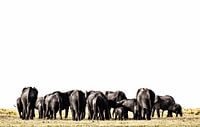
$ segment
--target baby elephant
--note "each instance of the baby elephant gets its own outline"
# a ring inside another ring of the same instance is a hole
[[[44,116],[44,98],[42,97],[38,97],[40,98],[37,98],[35,105],[35,109],[39,110],[38,111],[39,117],[39,119],[42,119]]]
[[[115,119],[115,120],[119,119],[117,120],[123,120],[124,119],[125,111],[124,107],[118,107],[114,109],[113,112],[113,116]]]
[[[16,102],[17,104],[17,108],[20,118],[22,118],[23,106],[21,101],[21,97],[18,97]]]
[[[171,105],[169,109],[169,115],[170,113],[172,118],[172,113],[175,113],[177,118],[179,114],[182,118],[183,113],[182,112],[182,108],[180,104],[175,103],[172,107]]]

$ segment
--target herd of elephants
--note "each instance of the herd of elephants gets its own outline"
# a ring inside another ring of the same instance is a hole
[[[112,119],[124,120],[128,119],[128,111],[133,112],[133,119],[138,120],[151,120],[151,117],[154,117],[154,112],[157,111],[157,117],[160,117],[160,110],[162,110],[162,117],[164,110],[168,110],[167,117],[173,117],[173,113],[175,113],[177,118],[178,115],[182,116],[182,109],[181,105],[176,103],[173,97],[169,95],[162,96],[156,95],[153,90],[146,88],[142,88],[138,89],[136,95],[134,99],[128,99],[123,91],[107,91],[104,93],[100,91],[86,91],[85,93],[80,90],[73,90],[65,92],[56,91],[52,93],[48,94],[43,97],[38,97],[38,90],[34,87],[25,87],[22,91],[21,95],[17,100],[17,108],[19,115],[21,119],[33,119],[35,116],[35,109],[38,109],[39,119],[55,119],[58,111],[61,119],[62,119],[62,110],[65,110],[65,118],[69,117],[68,116],[68,111],[70,107],[72,116],[72,120],[77,120],[75,121],[84,120],[86,112],[86,107],[88,110],[88,119],[93,120],[108,120]],[[111,108],[113,108],[112,114],[111,112]]]

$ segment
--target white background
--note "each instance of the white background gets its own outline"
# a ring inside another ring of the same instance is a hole
[[[0,98],[0,107],[14,107],[16,99],[21,93],[22,88],[26,86],[35,86],[39,92],[39,97],[56,90],[65,91],[73,89],[90,90],[121,90],[125,92],[129,98],[134,98],[138,88],[147,87],[153,90],[157,95],[172,95],[176,101],[185,107],[200,107],[199,91],[200,79],[200,1],[173,0],[165,1],[120,1],[116,0],[112,1],[107,0],[93,1],[53,1],[49,0],[45,1],[11,1],[8,0],[4,1],[0,1]]]

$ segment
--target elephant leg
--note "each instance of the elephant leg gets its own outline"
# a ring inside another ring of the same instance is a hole
[[[178,112],[176,112],[176,117],[178,117]]]
[[[172,117],[172,111],[168,110],[167,118],[168,117]]]
[[[42,107],[41,112],[41,119],[44,118],[44,109]]]
[[[78,117],[78,121],[82,120],[81,119],[81,112],[79,110],[77,116]]]
[[[145,117],[145,109],[142,108],[141,113],[141,117],[144,121]]]
[[[85,117],[85,111],[82,111],[81,114],[81,119],[82,121]]]
[[[96,102],[93,106],[93,113],[92,120],[94,120],[98,119],[98,109],[100,112],[99,106],[98,108]],[[101,117],[101,116],[100,115],[100,117]]]
[[[53,113],[54,121],[56,118],[56,110],[54,108]]]
[[[124,109],[124,119],[128,119],[128,110],[126,109]]]
[[[151,120],[151,110],[150,109],[146,109],[147,120]]]
[[[99,112],[100,120],[104,120],[105,118],[104,119],[104,114],[102,109],[99,109]],[[107,115],[109,116],[109,112]],[[106,114],[106,111],[105,112]]]
[[[121,114],[119,112],[119,116],[118,120],[121,120]]]
[[[31,118],[32,120],[35,116],[35,112],[34,107],[36,106],[32,105],[31,108]]]
[[[51,119],[51,113],[52,115],[51,111],[52,113],[51,108],[47,108],[46,113],[46,115],[47,119]]]
[[[62,119],[62,111],[60,107],[59,110],[60,119]]]
[[[89,109],[88,111],[88,120],[92,119],[91,118],[91,113]]]
[[[105,118],[106,120],[110,120],[111,116],[110,118],[109,114],[110,113],[109,110],[105,109]],[[103,114],[103,116],[104,116],[104,115]]]
[[[157,109],[157,117],[160,118],[160,109]],[[162,115],[163,115],[163,114],[162,113]]]
[[[173,112],[171,110],[170,115],[170,117],[173,117]]]
[[[123,118],[121,113],[120,116],[120,120],[124,120],[121,118]]]
[[[75,112],[75,117],[76,121],[80,121],[80,117],[81,115],[79,107],[81,107],[77,105],[79,105],[77,102],[75,106],[74,104],[74,106],[75,110],[74,108]]]
[[[153,107],[152,110],[152,117],[154,117],[155,109],[155,107]]]
[[[20,111],[19,114],[20,118],[22,118],[22,113]]]
[[[78,115],[78,121],[82,120],[82,114],[79,110]]]
[[[22,112],[23,114],[23,109],[22,107],[22,111],[18,108],[17,107],[18,113],[20,118],[22,118],[22,114],[23,116]]]
[[[48,108],[45,113],[45,117],[43,118],[47,117],[48,120],[50,117],[49,118],[50,114],[49,116],[50,112]]]
[[[111,108],[110,106],[108,110],[109,112],[109,117],[112,118],[111,113]]]
[[[31,109],[30,105],[31,107],[30,103],[28,103],[27,108],[27,112],[26,119],[28,120],[30,116]]]
[[[48,110],[47,108],[44,112],[44,118],[47,118],[48,116]]]
[[[43,108],[41,106],[40,111],[40,119],[44,118],[43,117]]]
[[[75,120],[78,121],[80,120],[79,113],[76,108],[75,111]]]
[[[53,111],[50,111],[50,119],[53,119]]]
[[[72,120],[75,120],[75,112],[72,108],[71,110],[72,116]]]
[[[92,120],[96,120],[97,118],[97,112],[95,110],[92,117]]]
[[[88,120],[91,120],[93,115],[93,111],[90,109],[88,109]]]
[[[30,114],[30,119],[34,119],[32,118],[36,115],[34,115],[34,111],[31,107]]]
[[[137,113],[138,117],[137,115],[138,120],[142,120],[142,107],[140,106],[138,106],[138,115]]]
[[[44,107],[42,111],[43,116],[43,120],[45,118],[46,108]]]
[[[23,108],[22,115],[22,119],[25,119],[27,111],[27,107],[25,103],[23,103]]]
[[[46,106],[44,114],[44,119],[45,117],[49,118],[48,114],[49,110],[50,109]]]
[[[116,121],[117,119],[117,113],[115,112],[113,116],[115,119]]]
[[[39,119],[41,119],[41,112],[40,108],[38,109]]]
[[[65,110],[65,118],[69,117],[68,116],[68,112],[69,108],[68,106]]]
[[[133,111],[133,119],[136,120],[137,118],[136,119],[136,115]]]
[[[118,120],[120,120],[120,114],[118,114]]]
[[[92,113],[90,105],[88,103],[88,120],[91,120],[91,115]]]

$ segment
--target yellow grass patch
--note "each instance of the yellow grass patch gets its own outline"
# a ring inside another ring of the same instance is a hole
[[[57,127],[61,126],[65,127],[66,126],[75,126],[80,127],[85,126],[93,127],[98,126],[119,126],[117,127],[124,126],[129,127],[133,126],[138,127],[177,127],[182,126],[187,127],[196,126],[200,126],[200,114],[197,113],[200,112],[200,109],[184,109],[184,115],[185,116],[176,118],[177,117],[169,118],[165,117],[158,119],[157,117],[151,118],[153,119],[149,121],[145,120],[133,120],[131,119],[123,121],[116,120],[102,121],[95,120],[95,121],[84,119],[86,120],[78,121],[72,121],[70,111],[69,114],[69,118],[67,119],[60,120],[60,118],[58,114],[57,115],[57,120],[43,120],[38,119],[37,111],[36,114],[36,118],[33,120],[21,120],[19,117],[16,109],[0,109],[0,126],[13,126],[28,127],[26,126],[35,127],[40,127],[40,126],[44,127],[57,126]],[[132,115],[132,112],[128,114]],[[63,114],[64,116],[64,112],[63,110]]]

